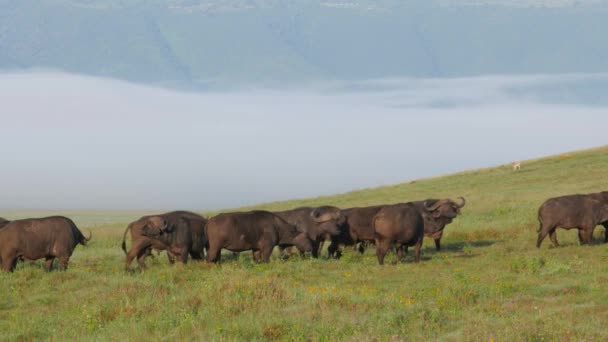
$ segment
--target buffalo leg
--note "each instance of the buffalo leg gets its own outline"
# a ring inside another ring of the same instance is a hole
[[[190,253],[190,257],[194,260],[202,260],[204,256],[203,257],[203,252],[199,252],[191,251]]]
[[[333,239],[328,247],[328,256],[331,258],[339,258],[339,243],[336,241],[334,240]]]
[[[179,256],[179,260],[183,265],[187,264],[188,260],[188,252],[186,248],[183,248],[181,252],[180,252],[178,256]]]
[[[50,256],[45,258],[45,269],[48,273],[49,272],[52,270],[53,262],[55,258],[56,257]]]
[[[559,243],[557,239],[556,229],[554,229],[549,233],[550,239],[555,247],[559,247]]]
[[[149,254],[149,249],[143,249],[142,251],[141,249],[137,255],[137,261],[140,269],[142,270],[146,269],[145,259]]]
[[[320,249],[319,250],[320,244],[318,241],[312,241],[312,249],[311,253],[313,258],[318,258]]]
[[[403,247],[405,247],[400,243],[396,243],[395,247],[396,247],[397,262],[399,262],[403,260],[404,255],[404,251]]]
[[[419,238],[419,239],[416,243],[414,249],[415,262],[417,262],[417,264],[420,260],[421,252],[421,247],[422,249],[424,235],[422,234]]]
[[[134,259],[141,255],[141,254],[146,252],[146,248],[140,244],[136,243],[135,243],[128,252],[126,256],[125,265],[125,270],[129,270],[131,264]],[[140,266],[141,268],[141,264],[140,262]],[[144,266],[145,268],[145,263]]]
[[[550,231],[554,231],[556,228],[557,227],[545,226],[541,225],[541,229],[539,231],[536,247],[539,248],[540,248],[541,244],[544,239],[549,233]]]
[[[59,268],[62,271],[66,271],[68,266],[69,258],[70,257],[62,256],[64,257],[59,257],[59,263],[60,261]]]
[[[608,243],[608,223],[603,223],[605,224],[602,224],[605,229],[605,236],[604,243]]]
[[[216,263],[220,262],[221,256],[221,248],[220,248],[217,246],[210,245],[210,246],[207,252],[207,261],[210,262]]]
[[[594,229],[592,228],[586,232],[587,242],[587,244],[592,244],[593,242],[593,235]]]
[[[167,255],[168,261],[172,266],[175,262],[176,258],[176,256],[168,250],[167,251]],[[145,256],[144,257],[145,259]]]
[[[17,261],[17,257],[15,256],[3,256],[2,259],[2,267],[3,271],[7,272],[11,272],[15,269]]]
[[[358,250],[360,254],[364,254],[365,251],[367,246],[367,242],[365,241],[361,241],[358,246]]]
[[[591,244],[593,239],[593,228],[589,228],[591,229],[583,229],[578,232],[582,232],[583,242],[585,244]]]
[[[254,250],[252,254],[253,254],[253,258],[254,262],[259,263],[261,262],[261,251],[259,250]]]
[[[144,252],[145,252],[144,257],[145,258],[149,256],[152,256],[150,257],[154,258],[154,256],[152,252],[152,248],[151,247],[147,248]],[[157,254],[160,255],[160,252],[162,251],[157,251]]]
[[[436,248],[436,251],[440,251],[441,245],[440,247],[440,242],[441,238],[435,238],[434,240]]]
[[[387,239],[378,239],[377,237],[376,242],[376,252],[379,265],[383,265],[384,263],[384,258],[390,248],[390,245],[391,241]]]
[[[261,252],[262,260],[267,263],[270,261],[270,257],[273,249],[272,246],[264,246],[263,248],[262,246]]]
[[[356,234],[352,234],[351,232],[352,243],[353,243],[352,247],[355,252],[357,251],[359,246],[358,243],[358,236]]]

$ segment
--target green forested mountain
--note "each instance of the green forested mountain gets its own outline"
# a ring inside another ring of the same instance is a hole
[[[49,68],[72,72],[113,77],[142,82],[199,84],[344,79],[348,80],[387,77],[443,77],[494,74],[587,72],[608,72],[608,42],[605,37],[608,27],[608,1],[590,0],[544,0],[510,1],[506,0],[408,1],[386,0],[377,1],[249,0],[225,0],[211,1],[191,0],[155,1],[99,0],[0,0],[0,69]]]

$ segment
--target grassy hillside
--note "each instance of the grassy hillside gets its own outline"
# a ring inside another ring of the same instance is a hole
[[[341,260],[273,259],[270,264],[254,265],[246,252],[237,260],[227,260],[220,266],[197,263],[171,267],[162,256],[149,261],[150,269],[144,273],[125,274],[119,241],[126,223],[114,223],[129,215],[122,213],[92,218],[83,213],[76,220],[83,230],[92,229],[95,238],[87,248],[77,247],[68,272],[45,274],[40,263],[35,266],[20,265],[14,274],[0,274],[0,340],[29,340],[51,338],[57,340],[125,339],[278,340],[493,340],[551,341],[556,340],[608,340],[604,321],[608,314],[608,247],[599,241],[604,229],[596,229],[596,244],[584,247],[578,246],[575,231],[558,230],[558,236],[563,247],[550,249],[548,238],[540,250],[534,247],[537,226],[536,209],[546,197],[570,193],[607,190],[608,147],[524,162],[520,172],[513,172],[508,165],[328,197],[268,204],[257,208],[282,209],[303,205],[332,204],[344,207],[438,197],[466,196],[467,202],[462,214],[446,230],[444,252],[435,252],[431,241],[425,241],[422,263],[414,264],[410,254],[403,263],[390,264],[395,255],[388,255],[389,265],[377,266],[373,249],[361,256],[348,249]]]

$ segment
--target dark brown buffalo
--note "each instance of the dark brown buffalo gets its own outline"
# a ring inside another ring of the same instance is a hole
[[[171,263],[177,258],[181,263],[187,263],[189,254],[194,260],[201,260],[204,256],[204,251],[206,243],[206,239],[204,236],[204,226],[207,220],[201,217],[197,218],[189,217],[182,212],[173,212],[161,215],[166,224],[163,228],[159,229],[157,225],[151,225],[145,226],[142,230],[142,235],[146,237],[163,243],[167,251],[168,256]]]
[[[186,263],[189,255],[194,259],[203,259],[207,241],[204,232],[204,227],[208,221],[205,218],[195,213],[184,211],[175,211],[162,214],[144,216],[128,225],[123,235],[122,248],[126,255],[126,261],[125,268],[129,269],[131,263],[136,257],[141,270],[146,268],[145,261],[145,257],[150,254],[152,249],[160,251],[167,250],[169,260],[172,264],[176,257],[181,263]],[[131,234],[132,245],[128,253],[126,247],[126,235],[129,231]]]
[[[45,269],[51,271],[53,262],[56,257],[60,260],[60,270],[66,270],[73,251],[78,244],[86,245],[92,236],[86,239],[71,219],[61,216],[52,217],[14,220],[4,226],[0,231],[0,258],[3,270],[9,272],[14,270],[17,260],[22,259],[31,261],[46,258]]]
[[[10,221],[5,219],[1,217],[0,218],[0,228],[1,228],[8,224]]]
[[[466,203],[464,197],[459,197],[462,203],[457,203],[450,199],[429,199],[421,201],[412,202],[421,214],[425,222],[424,232],[426,236],[433,238],[435,243],[436,249],[438,252],[440,249],[440,241],[442,237],[445,226],[453,221],[457,216]]]
[[[296,226],[299,230],[304,231],[312,242],[312,256],[317,258],[319,254],[319,249],[323,241],[328,237],[335,236],[340,233],[339,227],[345,223],[345,216],[341,214],[341,210],[333,206],[321,206],[316,208],[308,207],[303,207],[285,211],[275,212],[274,213],[292,225]]]
[[[338,257],[340,244],[348,246],[355,246],[359,243],[359,252],[363,254],[364,250],[363,244],[365,243],[374,241],[374,231],[372,225],[372,219],[385,205],[376,205],[378,206],[358,207],[351,208],[340,210],[345,219],[344,223],[340,228],[339,234],[331,237],[331,242],[328,251],[330,257]]]
[[[608,204],[608,191],[602,191],[604,192],[592,193],[586,195],[590,197],[591,198],[597,200],[605,204]],[[604,242],[608,244],[608,222],[605,222],[601,224],[604,226],[605,230],[605,235]]]
[[[301,231],[278,216],[268,211],[251,211],[249,212],[226,213],[217,215],[209,220],[205,230],[209,241],[208,262],[219,262],[221,257],[221,248],[227,249],[233,252],[252,250],[254,254],[254,260],[268,262],[273,249],[277,245],[281,247],[295,246],[302,252],[312,251],[312,244],[305,231]]]
[[[404,247],[415,246],[415,261],[420,262],[420,250],[423,242],[425,222],[416,207],[409,203],[384,206],[373,218],[372,223],[375,236],[376,252],[379,264],[383,265],[385,256],[393,244],[396,249],[398,262],[403,258]]]
[[[594,228],[599,224],[608,224],[608,204],[603,203],[587,195],[577,195],[579,194],[552,198],[545,201],[540,207],[538,211],[538,219],[540,224],[537,242],[537,248],[539,248],[544,238],[549,234],[551,240],[554,246],[559,246],[556,234],[556,228],[559,227],[567,229],[577,228],[579,230],[578,235],[580,244],[586,244],[591,243]]]

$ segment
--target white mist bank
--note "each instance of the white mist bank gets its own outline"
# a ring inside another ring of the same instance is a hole
[[[353,84],[340,83],[286,90],[244,90],[229,92],[188,93],[136,85],[118,81],[47,72],[43,73],[12,73],[0,75],[0,118],[2,125],[2,160],[0,208],[96,208],[119,209],[161,208],[218,209],[269,201],[330,194],[503,163],[607,144],[608,107],[588,99],[596,92],[605,94],[608,75],[577,75],[522,77],[487,77],[447,80],[384,80]],[[580,84],[593,84],[581,97],[573,97]]]

